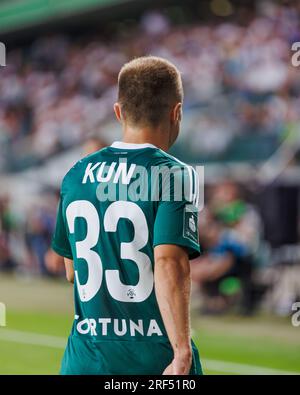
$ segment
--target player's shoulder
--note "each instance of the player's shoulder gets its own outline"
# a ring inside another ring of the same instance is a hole
[[[179,182],[183,182],[185,187],[190,193],[189,199],[188,200],[194,203],[198,202],[199,188],[199,178],[197,173],[194,168],[190,165],[182,161],[168,153],[164,151],[160,150],[157,153],[160,159],[158,162],[159,170],[157,174],[163,174],[168,177],[172,174],[173,179]],[[168,188],[170,184],[167,181],[163,188]],[[169,178],[165,178],[166,182]],[[167,171],[164,173],[165,169]]]
[[[70,182],[73,183],[74,181],[74,177],[75,177],[81,174],[81,169],[85,169],[88,164],[88,163],[93,162],[91,163],[98,162],[102,155],[107,149],[107,147],[105,147],[93,153],[89,154],[82,158],[77,161],[68,171],[65,175],[62,182],[62,188],[67,186]]]
[[[166,174],[171,174],[175,177],[179,179],[183,179],[192,185],[191,188],[196,189],[199,182],[198,176],[194,168],[190,165],[182,161],[170,154],[160,149],[158,149],[156,153],[156,158],[152,161],[152,166],[158,166],[158,172],[161,174],[162,171],[166,171]]]
[[[164,165],[169,167],[187,170],[192,170],[192,166],[182,161],[170,154],[160,149],[159,148],[156,152],[156,159],[158,164],[163,166]]]

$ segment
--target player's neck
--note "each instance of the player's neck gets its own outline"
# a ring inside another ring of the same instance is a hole
[[[163,128],[146,128],[148,127],[135,128],[126,126],[123,131],[123,141],[127,143],[136,144],[144,144],[146,143],[154,145],[162,150],[166,151],[170,148],[169,139],[169,133],[161,129]]]

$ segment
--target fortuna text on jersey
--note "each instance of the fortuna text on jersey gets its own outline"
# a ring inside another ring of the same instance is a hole
[[[139,336],[145,336],[150,337],[155,335],[158,336],[163,336],[162,332],[156,320],[151,318],[146,324],[145,320],[139,319],[135,320],[127,319],[122,319],[100,318],[97,320],[93,318],[87,318],[82,320],[81,320],[76,323],[76,328],[79,333],[85,335],[97,336],[99,335],[111,337],[114,335],[119,336],[129,335],[133,337],[138,335]],[[79,320],[79,316],[75,316],[75,320]]]

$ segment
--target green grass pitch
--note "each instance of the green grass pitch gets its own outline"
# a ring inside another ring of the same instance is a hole
[[[72,288],[63,282],[45,281],[33,279],[25,281],[12,278],[0,277],[0,302],[6,303],[7,315],[7,326],[0,329],[0,374],[58,374],[66,339],[70,331],[72,320]],[[193,316],[193,337],[200,351],[204,370],[206,374],[243,374],[248,373],[261,374],[271,373],[276,374],[293,372],[300,374],[300,327],[296,328],[292,326],[290,320],[263,316],[253,318],[219,317],[212,318],[202,317],[194,311]]]

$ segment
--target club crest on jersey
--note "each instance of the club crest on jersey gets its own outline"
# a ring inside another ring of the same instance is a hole
[[[135,290],[132,288],[130,288],[127,293],[127,295],[130,299],[134,299],[134,298],[136,295]]]
[[[194,232],[196,231],[196,226],[194,217],[191,216],[189,219],[189,227],[193,233]]]

